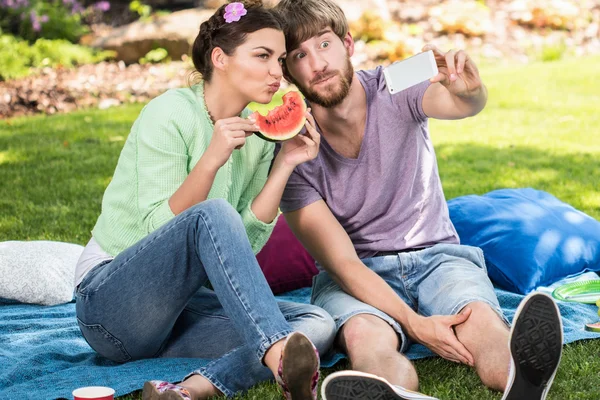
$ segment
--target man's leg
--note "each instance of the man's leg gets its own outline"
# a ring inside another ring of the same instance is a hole
[[[474,247],[458,245],[439,244],[430,248],[414,253],[414,257],[402,264],[408,268],[402,273],[410,277],[409,285],[415,287],[419,305],[419,313],[426,316],[433,315],[454,315],[469,307],[473,312],[465,323],[454,327],[458,339],[474,357],[476,370],[483,383],[492,389],[504,391],[508,377],[510,361],[508,322],[504,318],[492,285],[487,274],[482,251]],[[401,257],[408,256],[401,253]]]
[[[339,371],[326,377],[321,388],[321,395],[324,400],[358,400],[389,399],[399,400],[412,399],[435,400],[434,398],[415,392],[418,387],[418,378],[414,366],[402,353],[406,351],[410,344],[400,325],[390,316],[344,292],[326,272],[322,272],[314,280],[311,303],[321,307],[331,314],[339,330],[337,342],[348,356],[353,370]],[[398,282],[399,260],[398,256],[387,256],[362,259],[365,265],[384,279],[408,305],[414,308],[414,303],[408,298]]]
[[[562,324],[558,307],[552,297],[544,293],[534,292],[525,297],[520,304],[515,314],[511,331],[510,343],[511,359],[510,377],[502,400],[518,400],[522,399],[545,400],[550,389],[561,359],[563,340]]]
[[[559,364],[562,350],[562,327],[559,311],[551,297],[542,293],[532,293],[523,300],[513,322],[513,328],[510,334],[498,315],[488,304],[477,302],[467,304],[474,311],[464,324],[455,328],[458,338],[472,354],[476,361],[476,369],[484,384],[491,388],[505,392],[503,399],[509,400],[526,399],[536,400],[545,399]],[[480,335],[483,331],[487,335]]]
[[[321,307],[331,314],[339,331],[337,339],[337,343],[346,353],[354,370],[365,372],[383,377],[393,384],[398,385],[410,390],[416,390],[418,386],[418,380],[415,368],[408,359],[401,354],[408,346],[408,340],[402,331],[401,327],[394,319],[377,309],[356,299],[345,292],[337,285],[325,271],[316,277],[313,287],[312,303]],[[397,258],[391,257],[378,257],[367,260],[367,266],[384,277],[389,269],[391,275],[398,270]]]
[[[474,357],[475,363],[475,368],[483,383],[490,388],[500,391],[505,389],[509,371],[510,355],[508,344],[509,336],[509,330],[505,323],[489,305],[483,302],[478,301],[470,303],[465,306],[471,309],[472,313],[465,323],[454,327],[458,339]]]
[[[345,351],[349,358],[353,370],[370,373],[384,378],[394,385],[398,385],[410,390],[418,390],[418,379],[416,371],[411,362],[398,351],[400,344],[398,335],[388,323],[377,316],[366,314],[360,314],[352,317],[343,325],[338,336],[338,343]]]
[[[486,270],[482,251],[475,247],[455,245],[437,245],[431,248],[421,251],[413,257],[420,273],[416,274],[411,284],[418,288],[419,311],[426,315],[450,315],[458,313],[466,307],[471,308],[472,313],[466,322],[454,328],[458,338],[472,354],[475,360],[475,367],[484,384],[493,389],[505,392],[503,399],[508,400],[526,399],[537,400],[544,399],[551,385],[560,360],[562,345],[562,329],[559,310],[550,296],[538,293],[530,295],[524,300],[517,311],[510,334]]]

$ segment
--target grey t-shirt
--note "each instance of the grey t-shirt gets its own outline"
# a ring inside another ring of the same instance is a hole
[[[281,209],[284,213],[296,210],[323,199],[348,234],[360,258],[369,257],[380,251],[390,251],[425,247],[440,243],[460,243],[457,233],[451,222],[438,171],[434,149],[429,136],[427,118],[422,109],[423,94],[429,85],[427,81],[391,96],[386,88],[381,66],[374,70],[356,72],[366,92],[368,108],[364,136],[358,159],[349,159],[335,152],[323,137],[317,158],[296,167],[288,182],[281,201]]]

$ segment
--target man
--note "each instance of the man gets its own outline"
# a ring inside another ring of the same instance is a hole
[[[511,333],[487,274],[482,251],[478,248],[460,245],[458,236],[450,220],[427,123],[428,118],[458,119],[477,115],[486,105],[487,93],[473,60],[463,51],[442,52],[431,44],[425,47],[434,51],[440,73],[435,78],[393,95],[388,94],[381,69],[354,72],[350,59],[355,48],[343,11],[331,0],[281,0],[277,7],[286,23],[286,44],[288,52],[284,70],[287,78],[300,89],[308,101],[322,137],[318,158],[296,168],[289,180],[280,206],[291,228],[315,259],[322,271],[314,280],[312,302],[326,309],[334,318],[339,329],[337,342],[348,355],[353,371],[344,371],[330,375],[321,389],[325,400],[354,399],[401,399],[432,398],[417,393],[418,379],[414,366],[402,354],[413,341],[421,343],[448,360],[473,366],[486,387],[505,392],[505,399],[543,399],[548,391],[559,362],[562,347],[562,330],[557,307],[549,296],[535,294],[524,301]],[[543,326],[545,340],[539,340],[538,329],[526,330],[525,326]],[[508,345],[512,334],[512,356]]]

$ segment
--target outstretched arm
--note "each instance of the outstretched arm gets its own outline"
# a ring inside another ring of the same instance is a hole
[[[458,51],[450,50],[445,54],[433,45],[426,45],[423,50],[433,50],[439,73],[429,81],[433,83],[428,87],[423,97],[423,110],[428,117],[439,119],[460,119],[476,115],[484,108],[487,101],[487,90],[480,77],[478,69],[472,59],[462,50]]]

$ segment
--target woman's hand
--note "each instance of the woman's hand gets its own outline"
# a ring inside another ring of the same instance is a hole
[[[287,166],[293,168],[300,164],[313,159],[317,156],[319,150],[321,135],[317,132],[315,122],[313,117],[310,113],[310,109],[307,109],[305,114],[306,118],[306,133],[297,135],[291,139],[283,142],[281,149],[277,157]]]
[[[247,137],[251,135],[258,129],[253,120],[239,117],[232,117],[216,121],[211,141],[203,156],[204,160],[217,169],[224,165],[231,155],[234,149],[238,149],[244,146]]]

